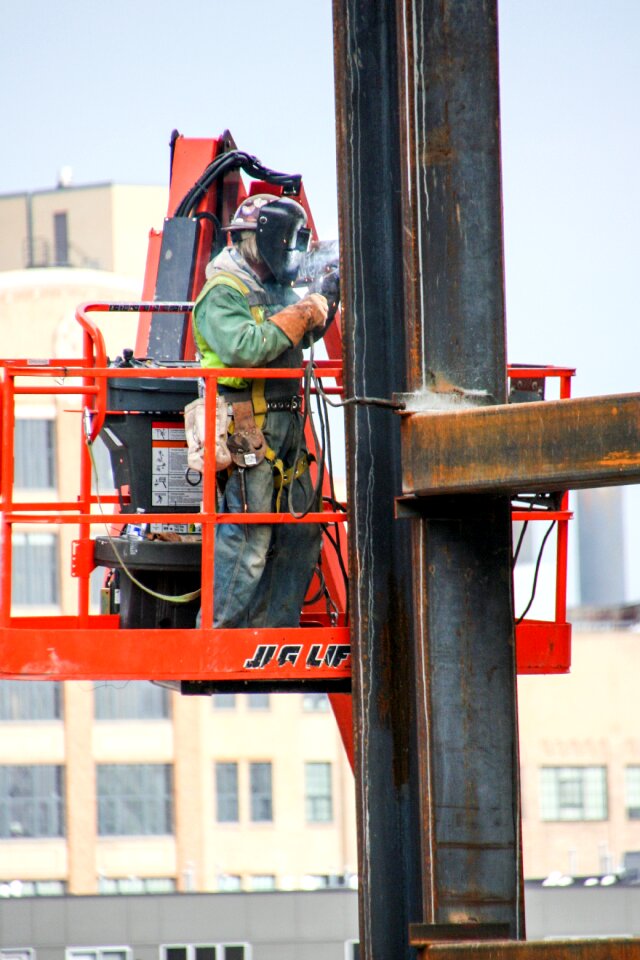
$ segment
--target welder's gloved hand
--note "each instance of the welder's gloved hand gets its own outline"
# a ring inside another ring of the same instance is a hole
[[[305,334],[315,329],[324,327],[327,317],[329,307],[326,298],[320,294],[314,293],[303,298],[296,303],[286,307],[270,318],[270,322],[282,330],[291,342],[294,347],[301,341]]]
[[[326,299],[328,304],[327,325],[331,323],[334,318],[338,308],[340,300],[340,281],[339,270],[333,269],[322,277],[320,288],[320,292]]]

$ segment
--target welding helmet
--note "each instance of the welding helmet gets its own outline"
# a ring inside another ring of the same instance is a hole
[[[247,198],[239,207],[226,229],[231,232],[238,231],[255,230],[257,250],[277,281],[285,284],[294,282],[298,274],[303,255],[309,248],[311,232],[306,226],[307,218],[303,207],[291,198],[277,197],[267,194],[257,194]]]

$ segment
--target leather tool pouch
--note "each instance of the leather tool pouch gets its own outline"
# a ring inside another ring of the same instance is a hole
[[[267,449],[267,445],[263,434],[255,422],[252,402],[250,400],[233,403],[233,432],[229,436],[227,441],[232,460],[239,467],[248,468],[256,466],[264,460]]]
[[[189,469],[202,473],[204,469],[205,425],[205,398],[198,398],[187,405],[184,410],[185,426],[185,432],[187,443],[187,461]],[[230,466],[232,459],[227,443],[228,414],[227,409],[227,403],[223,397],[218,395],[216,399],[216,471],[224,470]]]

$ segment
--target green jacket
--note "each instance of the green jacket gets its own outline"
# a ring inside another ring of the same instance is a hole
[[[294,346],[280,328],[270,323],[268,318],[298,299],[291,287],[261,283],[234,248],[225,248],[214,260],[209,271],[210,276],[196,300],[193,313],[193,326],[194,338],[204,367],[298,367],[302,365],[302,345]],[[266,379],[265,391],[267,397],[288,397],[298,392],[298,382],[294,379]],[[242,377],[219,378],[218,382],[223,392],[250,389],[250,383]]]

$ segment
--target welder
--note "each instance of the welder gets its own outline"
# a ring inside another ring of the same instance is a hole
[[[304,207],[291,198],[257,193],[243,201],[226,228],[231,243],[207,265],[207,281],[196,300],[193,316],[194,336],[203,367],[255,367],[300,368],[304,348],[322,336],[336,309],[336,296],[332,297],[331,311],[326,296],[314,292],[300,299],[292,287],[311,238]],[[309,510],[314,493],[309,473],[309,460],[302,433],[300,385],[296,378],[256,378],[220,377],[217,382],[230,416],[228,444],[232,460],[218,509],[231,513]],[[319,556],[321,533],[318,523],[246,524],[218,524],[215,543],[214,627],[273,627],[298,626],[303,601]]]

